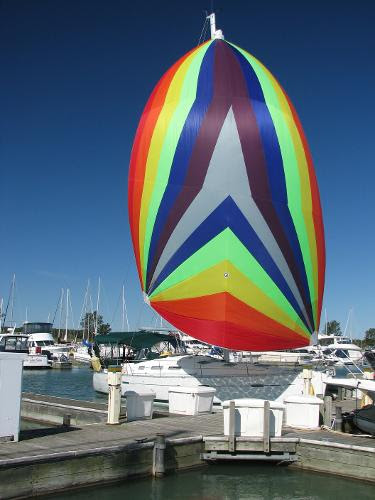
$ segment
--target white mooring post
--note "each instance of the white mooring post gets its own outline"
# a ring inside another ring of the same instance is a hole
[[[122,375],[121,371],[121,367],[108,367],[108,387],[109,391],[108,402],[108,416],[107,423],[112,425],[120,423],[121,397],[121,379]]]
[[[304,386],[303,394],[306,396],[308,396],[312,394],[312,370],[308,368],[304,368],[303,370]]]
[[[229,404],[229,438],[228,451],[233,452],[235,451],[235,446],[236,442],[235,437],[235,401],[231,400]]]
[[[263,427],[263,449],[264,453],[269,453],[270,451],[270,401],[266,400],[264,402]]]

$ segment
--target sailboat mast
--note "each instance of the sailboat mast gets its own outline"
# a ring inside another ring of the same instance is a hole
[[[3,298],[1,298],[0,305],[0,334],[2,330],[2,325],[3,309]]]
[[[218,31],[216,28],[216,16],[214,12],[213,12],[207,16],[207,20],[208,18],[210,22],[210,27],[211,39],[224,39],[224,36],[222,30],[219,29]]]
[[[13,276],[11,290],[11,302],[10,321],[12,326],[13,326],[14,316],[14,301],[15,289],[15,285],[16,275],[14,274]]]
[[[126,318],[127,330],[128,332],[129,330],[129,322],[127,312],[126,304],[125,299],[124,285],[123,283],[122,290],[122,331],[125,331],[125,320]]]
[[[69,289],[67,289],[66,296],[66,309],[65,328],[65,332],[64,341],[67,342],[68,338],[68,326],[69,308]]]
[[[98,317],[99,309],[100,293],[101,283],[101,279],[99,276],[98,280],[98,284],[97,299],[96,308],[95,327],[95,335],[97,335],[98,325]]]
[[[124,289],[124,284],[122,287],[122,331],[125,331],[125,310],[124,305],[125,307]]]
[[[58,340],[60,340],[60,333],[62,321],[62,316],[63,304],[64,294],[64,290],[62,287],[61,291],[60,300],[60,305],[59,303],[60,309],[60,313],[58,335]]]

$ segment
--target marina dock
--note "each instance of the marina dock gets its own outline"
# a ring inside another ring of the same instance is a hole
[[[140,420],[111,426],[101,422],[77,426],[73,417],[70,421],[70,426],[66,425],[22,431],[19,443],[2,443],[0,449],[0,499],[6,499],[33,496],[79,487],[125,480],[129,478],[155,475],[155,458],[161,447],[164,456],[161,471],[167,473],[205,465],[212,459],[219,460],[222,453],[243,460],[249,459],[263,460],[272,453],[288,453],[291,458],[289,466],[375,482],[375,439],[370,437],[357,436],[325,430],[306,431],[284,428],[281,438],[270,438],[268,452],[264,452],[264,440],[260,438],[234,438],[234,442],[230,443],[230,438],[223,435],[223,416],[221,412],[196,416],[177,416],[157,411],[152,420]],[[56,411],[73,411],[77,406],[77,400],[64,400],[63,408],[60,400],[54,408],[54,401],[48,397],[48,406]],[[79,402],[79,411],[98,410],[103,413],[104,408],[98,408],[97,403]],[[43,401],[34,395],[24,395],[24,404],[33,401],[42,408]],[[217,452],[216,456],[208,458],[207,453]]]

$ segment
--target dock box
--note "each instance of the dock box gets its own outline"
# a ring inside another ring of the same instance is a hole
[[[217,389],[205,386],[185,387],[178,386],[169,388],[169,413],[185,415],[197,415],[212,412],[213,401],[216,390]]]
[[[127,384],[123,389],[122,396],[126,398],[127,417],[127,421],[130,421],[142,419],[152,419],[153,413],[153,407],[155,396],[155,392],[146,387],[131,384]]]
[[[317,429],[319,426],[319,413],[320,407],[323,403],[323,400],[319,399],[318,397],[305,395],[305,396],[287,396],[284,401],[286,409],[286,425],[303,429]]]
[[[264,413],[264,400],[260,399],[249,399],[245,398],[234,400],[235,404],[235,428],[234,433],[236,436],[263,437]],[[270,437],[280,437],[282,428],[283,418],[283,414],[285,407],[281,402],[270,401]],[[224,434],[229,436],[229,415],[230,401],[225,401],[222,403],[224,415]]]
[[[19,437],[20,423],[21,392],[22,388],[22,380],[23,362],[26,358],[28,354],[0,352],[0,440],[5,440],[18,441]]]

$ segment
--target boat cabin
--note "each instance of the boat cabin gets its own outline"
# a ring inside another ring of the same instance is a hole
[[[0,352],[29,353],[28,341],[28,337],[25,335],[10,334],[12,335],[2,335],[0,339]]]

